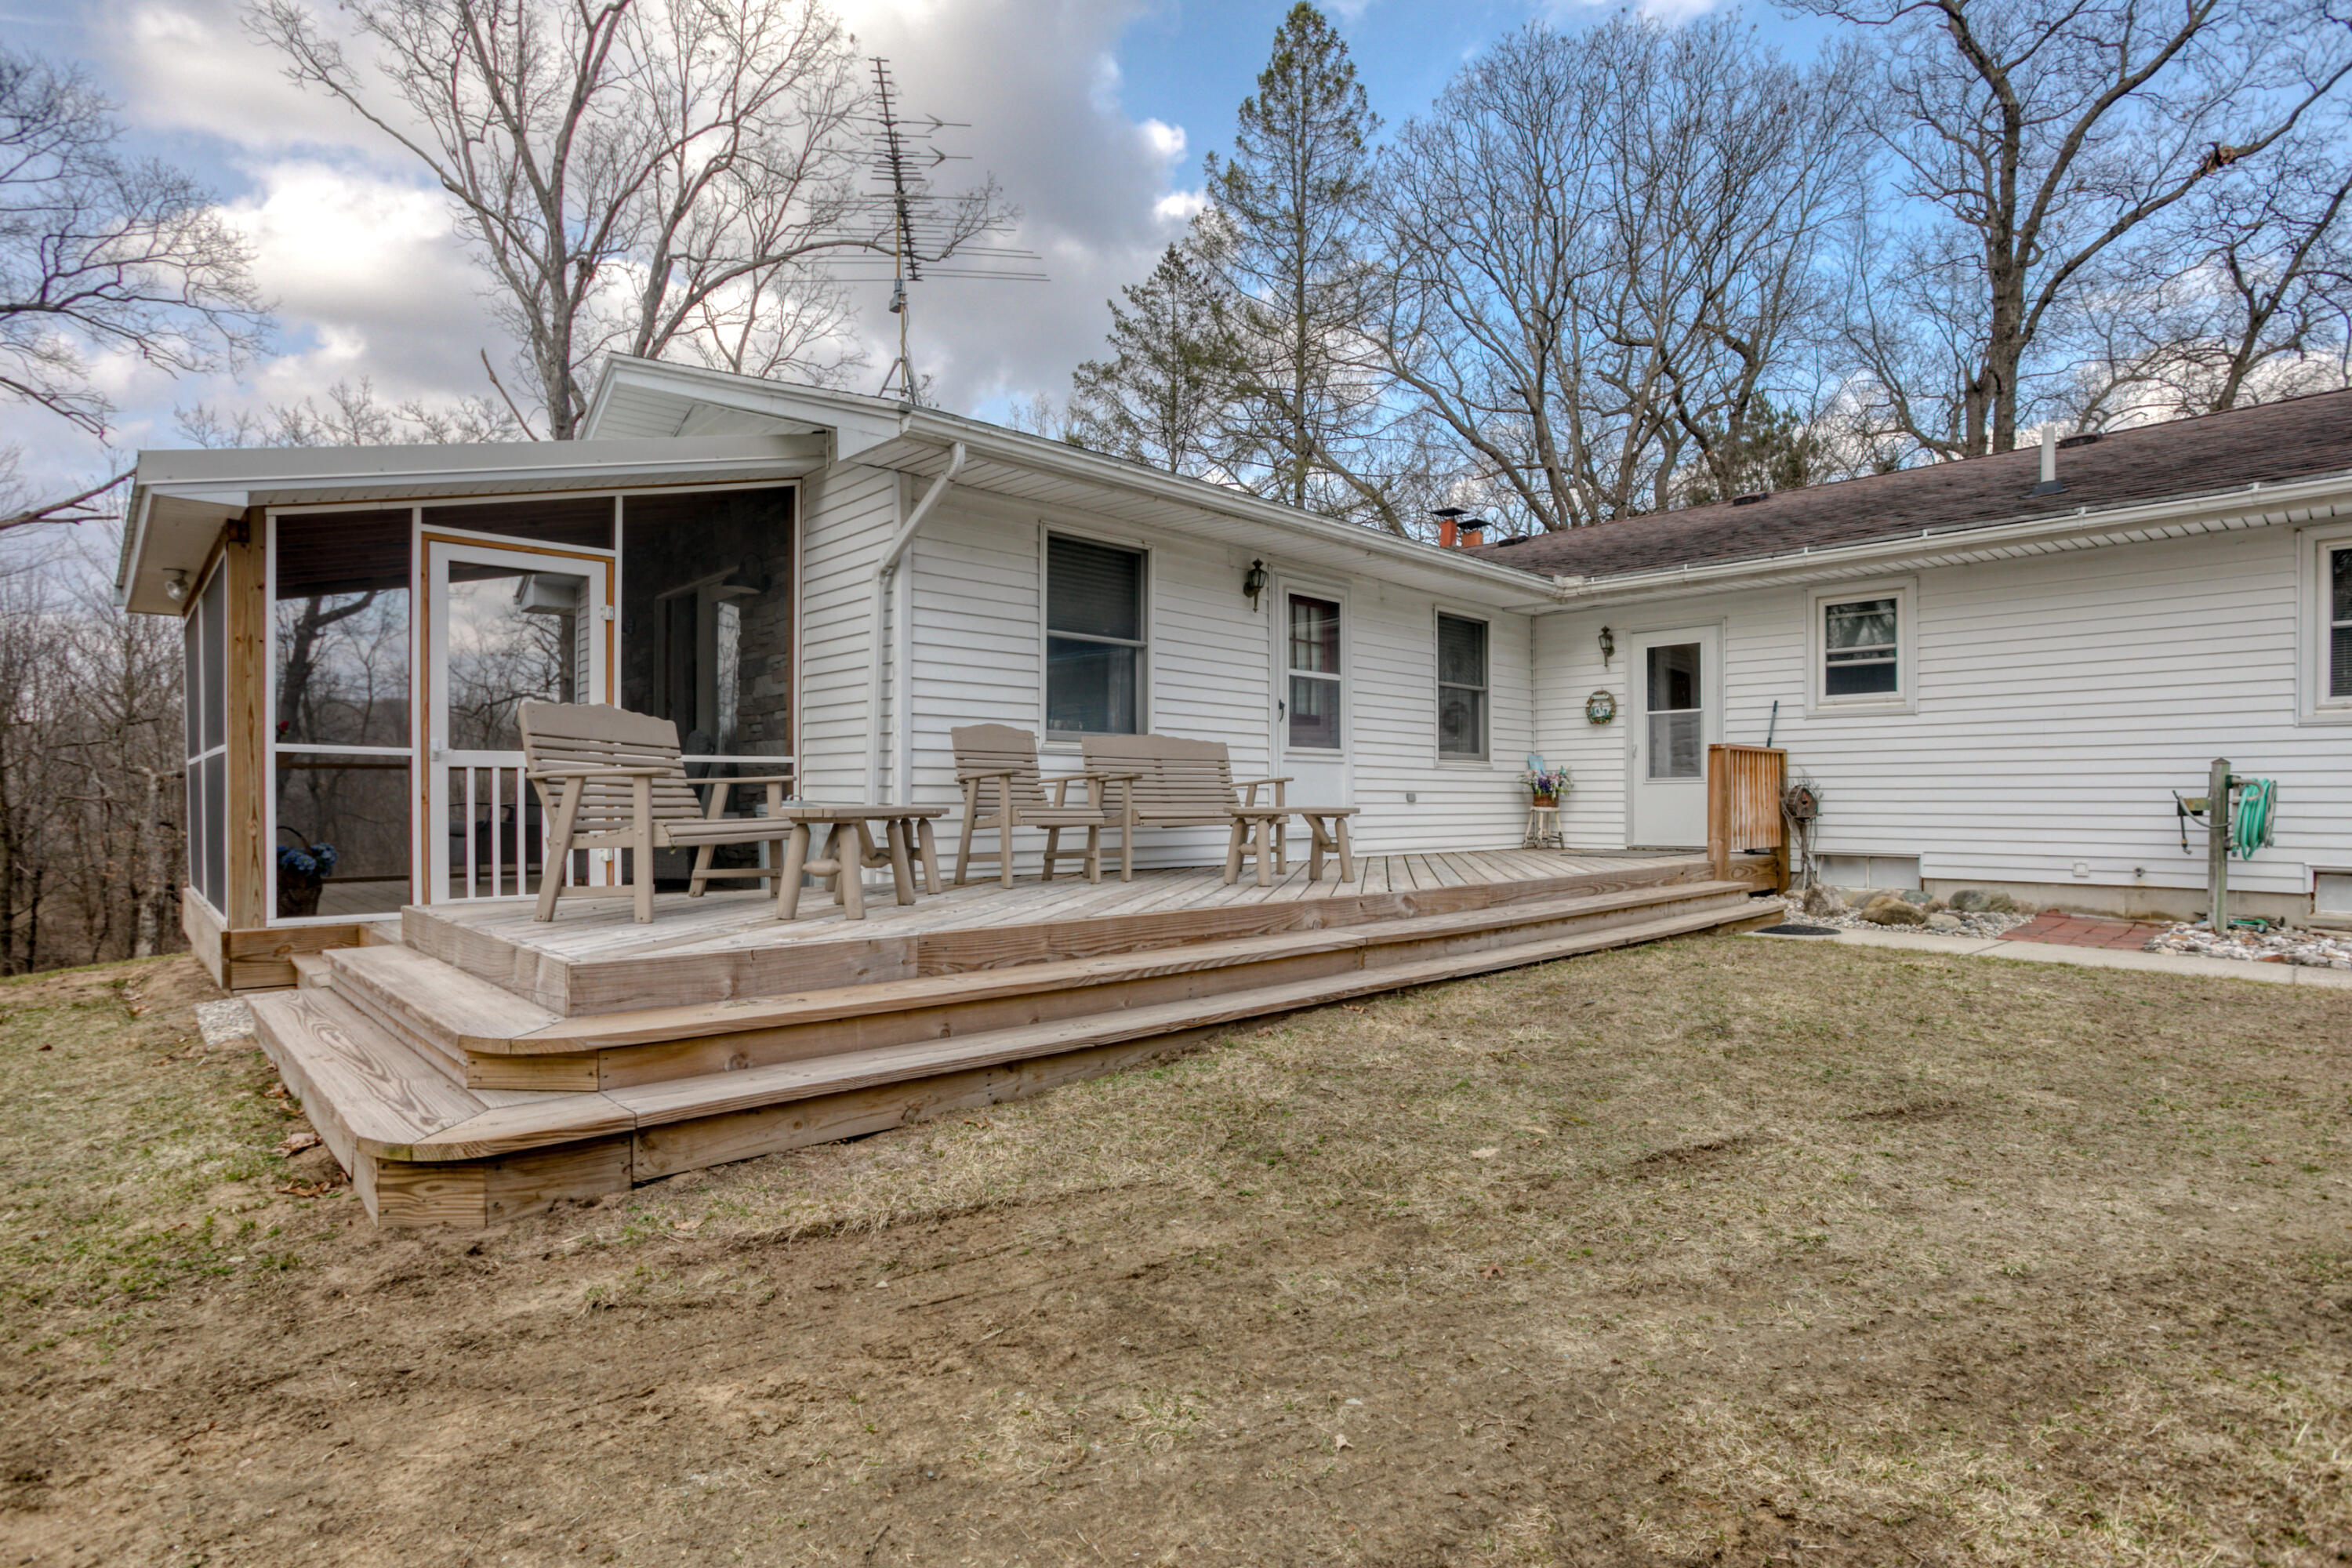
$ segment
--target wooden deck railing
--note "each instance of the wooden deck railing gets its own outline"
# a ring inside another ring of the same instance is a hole
[[[1777,885],[1785,890],[1788,879],[1788,856],[1781,801],[1786,777],[1786,753],[1784,749],[1737,744],[1710,744],[1706,772],[1708,853],[1717,879],[1728,879],[1732,854],[1761,851],[1773,854],[1778,861]]]

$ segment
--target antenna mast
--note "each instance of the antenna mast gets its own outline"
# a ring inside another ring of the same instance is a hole
[[[932,141],[941,129],[969,127],[930,117],[917,121],[903,115],[887,58],[871,58],[877,99],[868,158],[869,172],[879,189],[870,201],[889,225],[888,247],[891,262],[889,311],[898,318],[898,351],[879,390],[911,404],[919,401],[920,383],[912,367],[909,341],[910,283],[924,281],[928,275],[1036,281],[1047,280],[1035,252],[977,242],[1004,230],[1009,220],[996,212],[994,187],[945,198],[932,192],[928,172],[958,156],[940,149]],[[952,259],[965,264],[951,269],[939,265]],[[845,266],[857,258],[844,255],[835,259]],[[871,239],[877,252],[882,237],[875,232]]]

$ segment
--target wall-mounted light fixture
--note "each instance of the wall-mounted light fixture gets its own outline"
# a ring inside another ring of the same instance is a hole
[[[1243,591],[1255,610],[1258,607],[1258,600],[1267,586],[1268,578],[1262,560],[1254,560],[1244,579]]]
[[[163,574],[167,597],[174,602],[184,601],[187,595],[189,584],[187,571],[174,568],[166,570]]]
[[[1608,668],[1615,650],[1615,643],[1612,628],[1605,626],[1600,629],[1598,636],[1599,647],[1603,658],[1604,668]]]

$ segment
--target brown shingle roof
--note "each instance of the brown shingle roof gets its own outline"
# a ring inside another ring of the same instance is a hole
[[[2352,469],[2352,389],[2114,432],[2057,453],[2061,493],[2035,495],[2040,458],[2034,447],[1780,492],[1754,504],[1715,503],[1540,535],[1515,545],[1489,545],[1466,552],[1548,575],[1594,577],[1857,542],[1930,530],[1962,530],[2211,492]]]

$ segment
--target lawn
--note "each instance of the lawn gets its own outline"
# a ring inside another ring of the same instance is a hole
[[[185,959],[0,985],[0,1335],[9,1419],[0,1429],[0,1563],[2336,1563],[2352,1540],[2352,993],[1715,936],[1607,953],[1289,1016],[1162,1065],[1016,1105],[693,1175],[482,1234],[377,1233],[344,1188],[312,1196],[320,1156],[276,1152],[299,1122],[250,1048],[203,1049],[187,1010],[205,992]]]

